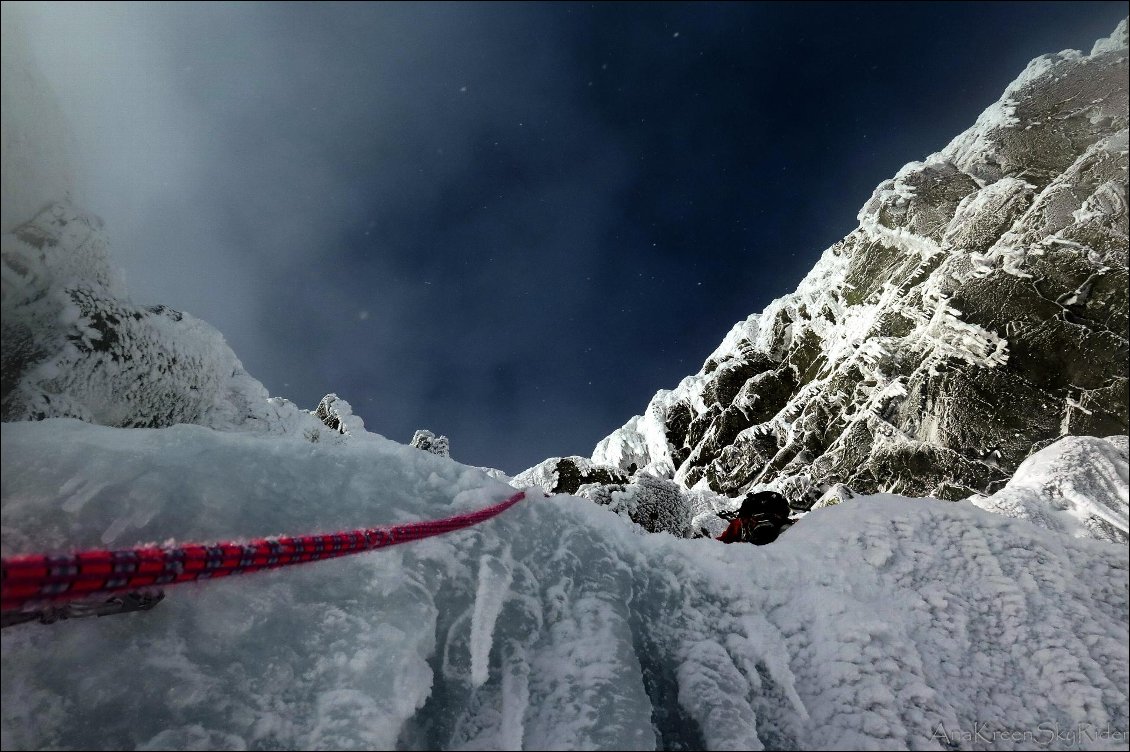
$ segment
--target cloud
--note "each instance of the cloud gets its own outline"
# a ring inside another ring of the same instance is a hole
[[[614,137],[580,98],[589,95],[559,31],[566,15],[552,8],[489,5],[32,3],[20,6],[38,62],[55,87],[77,139],[82,164],[77,200],[105,219],[133,298],[184,309],[218,326],[251,371],[276,393],[307,405],[329,390],[351,399],[373,429],[404,440],[415,415],[480,413],[466,404],[481,401],[492,415],[524,413],[517,400],[519,362],[555,354],[528,334],[532,330],[551,338],[573,307],[589,305],[609,224],[620,221],[613,198],[632,178]]]

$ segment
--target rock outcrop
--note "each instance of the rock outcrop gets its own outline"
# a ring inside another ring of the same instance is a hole
[[[1089,55],[1071,50],[1035,59],[971,128],[938,153],[908,165],[878,187],[859,213],[859,227],[827,251],[797,289],[734,327],[698,373],[654,397],[645,411],[599,443],[591,458],[598,466],[640,470],[691,487],[733,496],[752,487],[775,487],[803,510],[837,487],[837,494],[885,492],[954,500],[999,490],[1025,458],[1062,436],[1126,434],[1128,420],[1127,29],[1125,20],[1111,37],[1099,41]]]
[[[415,432],[409,444],[411,446],[436,455],[444,457],[450,457],[450,449],[448,437],[443,435],[437,436],[429,430],[422,429]]]
[[[550,458],[514,477],[513,484],[518,487],[536,486],[549,493],[575,494],[582,486],[594,484],[605,485],[623,484],[628,483],[630,472],[616,467],[599,465],[583,457],[574,456]]]

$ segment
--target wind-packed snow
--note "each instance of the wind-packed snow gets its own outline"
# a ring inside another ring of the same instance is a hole
[[[1116,436],[1103,439],[1088,437],[1067,437],[1034,454],[1021,464],[1012,480],[1001,490],[988,497],[971,497],[970,501],[981,508],[1011,517],[1028,519],[1044,527],[1078,537],[1091,537],[1125,544],[1130,538],[1130,465],[1127,436]]]
[[[1125,546],[1074,537],[959,503],[873,495],[811,512],[772,545],[761,547],[649,534],[589,500],[531,493],[530,499],[475,529],[348,558],[168,589],[166,600],[151,612],[4,629],[0,735],[4,749],[74,748],[733,749],[833,748],[898,749],[1125,748],[1128,723],[1128,553]],[[2,425],[3,553],[233,538],[333,530],[443,516],[496,502],[513,490],[477,470],[358,430],[327,442],[184,425],[161,429],[121,429],[55,419]],[[1087,487],[1101,505],[1109,487]]]

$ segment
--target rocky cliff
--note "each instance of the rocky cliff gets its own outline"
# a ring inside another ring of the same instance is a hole
[[[600,442],[592,455],[593,468],[670,478],[683,487],[729,495],[763,485],[781,490],[802,510],[829,493],[880,492],[954,499],[997,492],[1025,459],[1062,436],[1126,434],[1128,421],[1127,216],[1127,26],[1124,20],[1111,36],[1096,43],[1090,54],[1068,51],[1036,58],[970,128],[925,161],[910,163],[878,187],[858,215],[859,227],[827,251],[797,289],[735,326],[698,372],[653,398],[644,412]]]

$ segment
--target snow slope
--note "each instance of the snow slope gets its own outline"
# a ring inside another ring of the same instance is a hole
[[[1117,436],[1104,439],[1090,437],[1067,437],[1029,457],[1003,489],[988,497],[971,497],[969,501],[984,509],[1008,516],[1030,520],[1044,527],[1080,537],[1091,537],[1126,544],[1130,539],[1130,462],[1127,436]]]
[[[1048,741],[1048,749],[1072,748],[1080,734],[1125,733],[1128,726],[1128,550],[1120,545],[1075,538],[960,503],[875,496],[811,512],[773,545],[761,548],[646,534],[606,509],[574,496],[535,497],[476,529],[368,554],[285,570],[171,588],[165,601],[152,612],[4,629],[0,739],[5,749],[71,748],[734,749],[1011,749]],[[184,425],[161,429],[122,429],[54,419],[2,425],[3,555],[35,550],[313,532],[442,516],[499,500],[512,490],[478,470],[359,431],[334,443]],[[1086,749],[1126,748],[1110,734],[1083,740]]]

